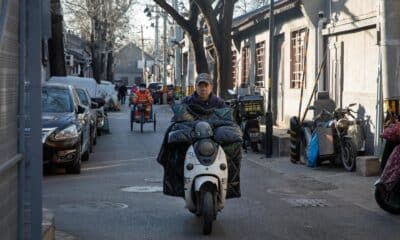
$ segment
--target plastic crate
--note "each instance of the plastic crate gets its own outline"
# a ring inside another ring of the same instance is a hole
[[[262,96],[244,96],[239,98],[239,110],[241,115],[244,116],[254,116],[263,115],[264,111],[264,100]]]

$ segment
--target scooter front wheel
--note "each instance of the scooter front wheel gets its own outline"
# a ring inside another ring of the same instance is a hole
[[[391,193],[386,190],[382,184],[377,184],[375,190],[375,199],[378,205],[384,210],[392,214],[400,214],[400,199],[399,197],[400,193],[398,192]],[[397,194],[397,198],[393,195]]]
[[[208,235],[212,232],[212,223],[215,217],[214,214],[214,205],[213,194],[210,192],[207,191],[203,193],[202,200],[202,207],[203,227],[203,234]]]

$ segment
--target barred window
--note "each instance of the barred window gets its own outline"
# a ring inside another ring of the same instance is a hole
[[[241,84],[246,86],[249,81],[250,60],[250,50],[248,46],[242,49],[242,77]]]
[[[234,87],[237,83],[237,53],[236,51],[232,51],[232,80]]]
[[[305,73],[305,64],[304,59],[305,49],[305,45],[306,29],[300,29],[302,30],[295,31],[291,33],[291,72],[290,87],[293,88],[299,88],[303,87],[301,86],[303,78],[303,74]],[[306,83],[304,80],[304,84],[306,85]]]
[[[264,86],[265,65],[265,42],[261,42],[256,44],[256,72],[255,81],[256,85],[261,87]]]

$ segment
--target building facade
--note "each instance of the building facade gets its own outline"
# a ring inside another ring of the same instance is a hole
[[[65,55],[66,71],[67,75],[72,76],[89,77],[93,77],[93,73],[91,65],[91,53],[89,43],[85,40],[74,34],[68,31],[65,35],[64,43],[65,41]]]
[[[288,128],[290,117],[299,115],[300,98],[303,90],[302,110],[300,115],[302,115],[315,86],[321,92],[327,92],[331,101],[335,102],[336,106],[345,106],[353,102],[359,105],[354,109],[359,113],[357,117],[366,120],[367,152],[372,154],[374,147],[374,137],[376,133],[376,124],[377,92],[379,88],[377,84],[379,62],[378,29],[378,5],[376,0],[355,0],[339,1],[309,0],[305,1],[287,0],[281,0],[275,5],[274,56],[272,87],[272,107],[276,126]],[[234,43],[232,64],[234,69],[232,78],[241,89],[248,93],[258,93],[267,97],[269,56],[269,5],[234,19],[233,26]],[[313,114],[309,112],[306,118],[312,118]],[[317,74],[321,70],[320,78],[317,82]]]
[[[142,51],[139,47],[132,43],[129,43],[118,51],[115,56],[115,62],[114,79],[117,81],[123,82],[129,85],[138,84],[142,82],[143,76]],[[146,74],[148,78],[148,83],[151,78],[153,73],[154,58],[145,52],[146,66]]]

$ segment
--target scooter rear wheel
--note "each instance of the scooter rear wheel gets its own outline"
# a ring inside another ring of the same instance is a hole
[[[205,191],[207,192],[204,192],[202,197],[203,197],[202,211],[203,223],[203,234],[208,235],[212,232],[212,223],[214,219],[214,205],[213,196],[211,192]]]

